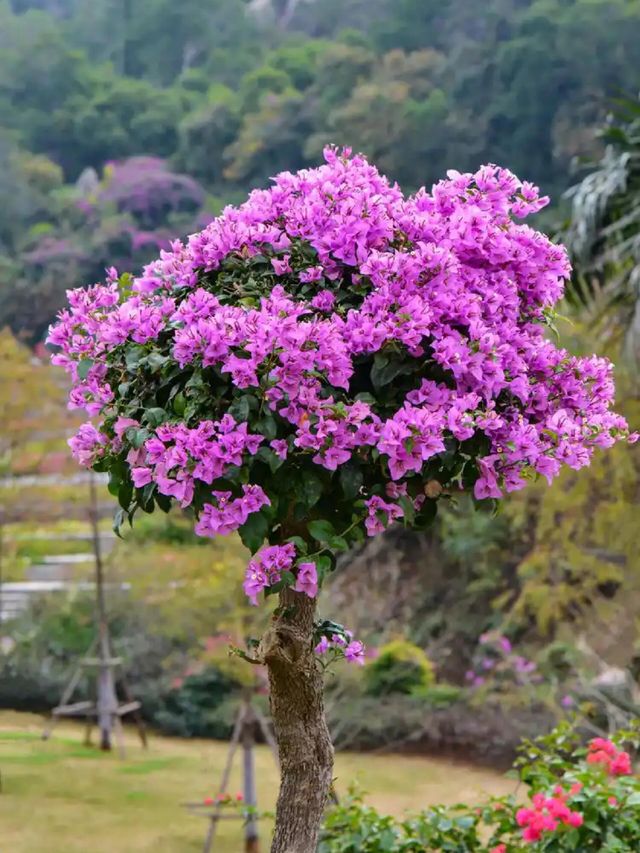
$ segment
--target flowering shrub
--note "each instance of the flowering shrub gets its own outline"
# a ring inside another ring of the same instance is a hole
[[[484,688],[497,692],[508,690],[514,686],[520,687],[540,682],[541,676],[536,663],[515,651],[509,638],[497,631],[491,631],[479,636],[477,652],[474,657],[472,668],[466,672],[466,681],[474,689]]]
[[[560,853],[598,851],[626,853],[640,849],[640,779],[632,773],[630,755],[619,746],[625,740],[637,741],[637,732],[622,733],[612,741],[596,738],[584,748],[566,723],[538,742],[525,745],[518,763],[520,779],[528,788],[531,804],[523,807],[515,797],[496,799],[483,806],[434,807],[418,815],[402,820],[381,816],[373,809],[363,805],[360,797],[352,794],[326,817],[319,853],[394,853],[398,851],[446,851],[494,853]]]
[[[278,175],[271,189],[254,191],[242,207],[228,209],[200,233],[174,245],[136,279],[110,272],[106,284],[72,292],[48,340],[62,350],[53,358],[73,377],[70,406],[84,408],[98,422],[85,424],[69,443],[80,464],[110,473],[110,488],[130,520],[137,510],[167,509],[173,500],[195,512],[197,533],[214,537],[236,530],[254,554],[244,584],[251,601],[288,586],[313,598],[340,551],[398,520],[420,529],[431,522],[441,495],[466,488],[479,500],[495,499],[540,475],[551,481],[563,464],[580,469],[595,450],[629,435],[623,418],[609,411],[614,389],[608,360],[575,357],[546,339],[545,332],[569,271],[565,250],[516,220],[540,209],[548,201],[507,171],[488,165],[474,175],[451,172],[447,180],[407,198],[361,157],[327,149],[322,168]]]

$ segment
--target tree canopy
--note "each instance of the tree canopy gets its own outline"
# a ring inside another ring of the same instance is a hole
[[[466,172],[485,162],[501,163],[556,196],[570,183],[571,164],[578,158],[598,156],[601,150],[594,132],[617,95],[635,88],[640,72],[640,54],[634,34],[640,21],[640,3],[621,0],[497,0],[479,5],[471,0],[434,3],[421,0],[363,0],[247,3],[243,0],[193,0],[177,5],[161,0],[139,4],[124,0],[1,0],[0,11],[0,159],[12,167],[2,170],[7,203],[0,214],[1,290],[18,277],[30,293],[49,286],[44,276],[24,272],[32,228],[60,231],[59,187],[34,189],[23,168],[33,157],[46,158],[69,185],[89,167],[101,174],[107,162],[141,155],[165,158],[174,171],[195,177],[210,195],[206,206],[214,213],[284,168],[295,169],[316,164],[326,143],[345,144],[375,159],[407,192],[433,182],[452,164]],[[0,310],[0,320],[40,338],[43,329],[17,311]],[[71,286],[84,273],[71,262],[64,286]],[[126,267],[134,270],[139,257],[128,257]]]

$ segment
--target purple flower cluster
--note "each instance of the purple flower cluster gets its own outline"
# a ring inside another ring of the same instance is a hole
[[[288,465],[312,463],[330,472],[349,462],[374,471],[377,483],[358,489],[357,499],[366,501],[361,525],[372,536],[406,513],[407,486],[418,511],[425,498],[415,486],[429,464],[446,453],[448,444],[481,436],[487,448],[477,455],[476,498],[497,498],[539,474],[552,481],[563,463],[577,469],[588,463],[595,447],[605,447],[629,435],[624,419],[610,411],[614,393],[610,364],[606,359],[574,357],[545,338],[545,325],[570,271],[565,250],[517,220],[547,204],[535,188],[496,166],[484,166],[475,175],[452,172],[432,189],[406,197],[362,157],[327,149],[323,167],[278,175],[271,189],[254,191],[241,207],[231,207],[184,244],[176,242],[121,293],[112,271],[106,284],[72,292],[48,340],[60,349],[53,360],[67,369],[74,382],[69,403],[103,419],[95,430],[85,425],[71,445],[81,464],[89,465],[127,440],[130,431],[115,436],[110,425],[119,414],[119,388],[106,367],[124,362],[123,349],[133,344],[155,351],[185,372],[209,368],[230,382],[234,395],[250,393],[279,424],[277,436],[268,435],[270,450]],[[189,506],[197,483],[213,486],[196,528],[204,536],[234,530],[271,499],[257,485],[244,484],[242,494],[216,490],[212,481],[268,446],[227,414],[219,422],[205,421],[194,430],[181,422],[165,424],[127,457],[136,486],[154,482],[160,491]],[[390,358],[403,359],[416,381],[392,409],[358,388],[360,366],[376,358],[384,369]],[[246,264],[265,258],[264,289],[245,296]],[[277,570],[263,559],[250,570],[257,584]],[[229,277],[229,263],[238,275]]]
[[[277,583],[281,580],[283,572],[292,570],[296,555],[296,550],[293,544],[288,543],[284,545],[268,546],[264,548],[250,560],[246,572],[245,580],[243,586],[245,592],[252,604],[257,605],[257,597],[264,589]]]
[[[474,660],[474,666],[466,674],[466,680],[473,688],[478,688],[488,685],[496,690],[533,684],[542,681],[536,662],[514,652],[510,639],[497,631],[490,631],[479,636],[477,654]]]
[[[325,655],[331,651],[336,658],[342,657],[349,662],[365,665],[365,646],[361,641],[353,639],[351,632],[347,631],[345,635],[337,634],[333,634],[331,637],[323,636],[315,648],[316,655]]]
[[[262,436],[249,434],[246,423],[237,424],[228,413],[218,422],[202,421],[197,428],[190,429],[182,423],[158,426],[153,437],[146,440],[140,448],[132,448],[127,455],[134,485],[140,487],[155,482],[160,493],[175,498],[183,508],[192,504],[196,480],[209,485],[224,474],[229,466],[242,464],[244,454],[255,454],[263,441]],[[244,486],[242,496],[234,500],[231,493],[212,490],[211,495],[216,501],[215,505],[206,503],[196,531],[205,537],[229,533],[242,525],[250,513],[257,511],[270,501],[258,485]],[[121,419],[115,426],[116,434],[129,429],[135,429],[139,424]]]

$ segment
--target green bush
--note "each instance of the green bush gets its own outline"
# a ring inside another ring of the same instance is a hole
[[[113,592],[110,599],[111,628],[114,654],[123,659],[128,682],[136,699],[141,700],[143,717],[157,730],[167,734],[188,737],[200,736],[227,739],[230,733],[239,695],[239,684],[210,664],[184,676],[197,648],[158,631],[154,610]],[[13,646],[7,654],[0,653],[0,708],[40,712],[48,711],[57,703],[81,657],[85,655],[95,635],[95,605],[91,594],[37,598],[12,626]],[[77,685],[74,699],[83,700],[96,694],[88,672]]]
[[[156,728],[166,734],[182,737],[201,737],[217,739],[228,739],[231,733],[238,701],[235,683],[214,668],[208,668],[201,672],[188,676],[177,686],[168,690],[156,691],[143,706],[146,714]]]
[[[435,679],[433,666],[423,650],[408,641],[396,640],[381,647],[378,656],[366,665],[365,670],[366,691],[369,695],[378,697],[396,693],[410,694],[433,685]]]
[[[448,683],[439,683],[415,689],[411,694],[416,697],[423,700],[426,705],[433,708],[446,708],[455,704],[463,697],[464,689],[459,686]]]
[[[633,773],[630,756],[622,747],[631,744],[637,748],[640,730],[621,732],[610,740],[595,738],[585,747],[577,733],[566,723],[534,742],[525,742],[516,765],[520,782],[518,796],[496,798],[481,805],[435,806],[415,816],[399,819],[379,814],[376,810],[363,804],[361,797],[354,793],[329,811],[322,830],[318,853],[477,853],[588,853],[598,851],[609,853],[629,853],[640,850],[640,778]],[[523,793],[528,793],[530,802],[524,803]]]

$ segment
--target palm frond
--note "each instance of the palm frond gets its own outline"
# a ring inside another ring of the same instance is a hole
[[[622,113],[618,125],[610,124],[601,135],[608,143],[602,158],[595,168],[566,193],[571,202],[571,218],[561,236],[571,256],[574,271],[567,295],[572,303],[587,312],[592,323],[609,343],[617,341],[626,355],[640,362],[640,98],[621,101]]]

